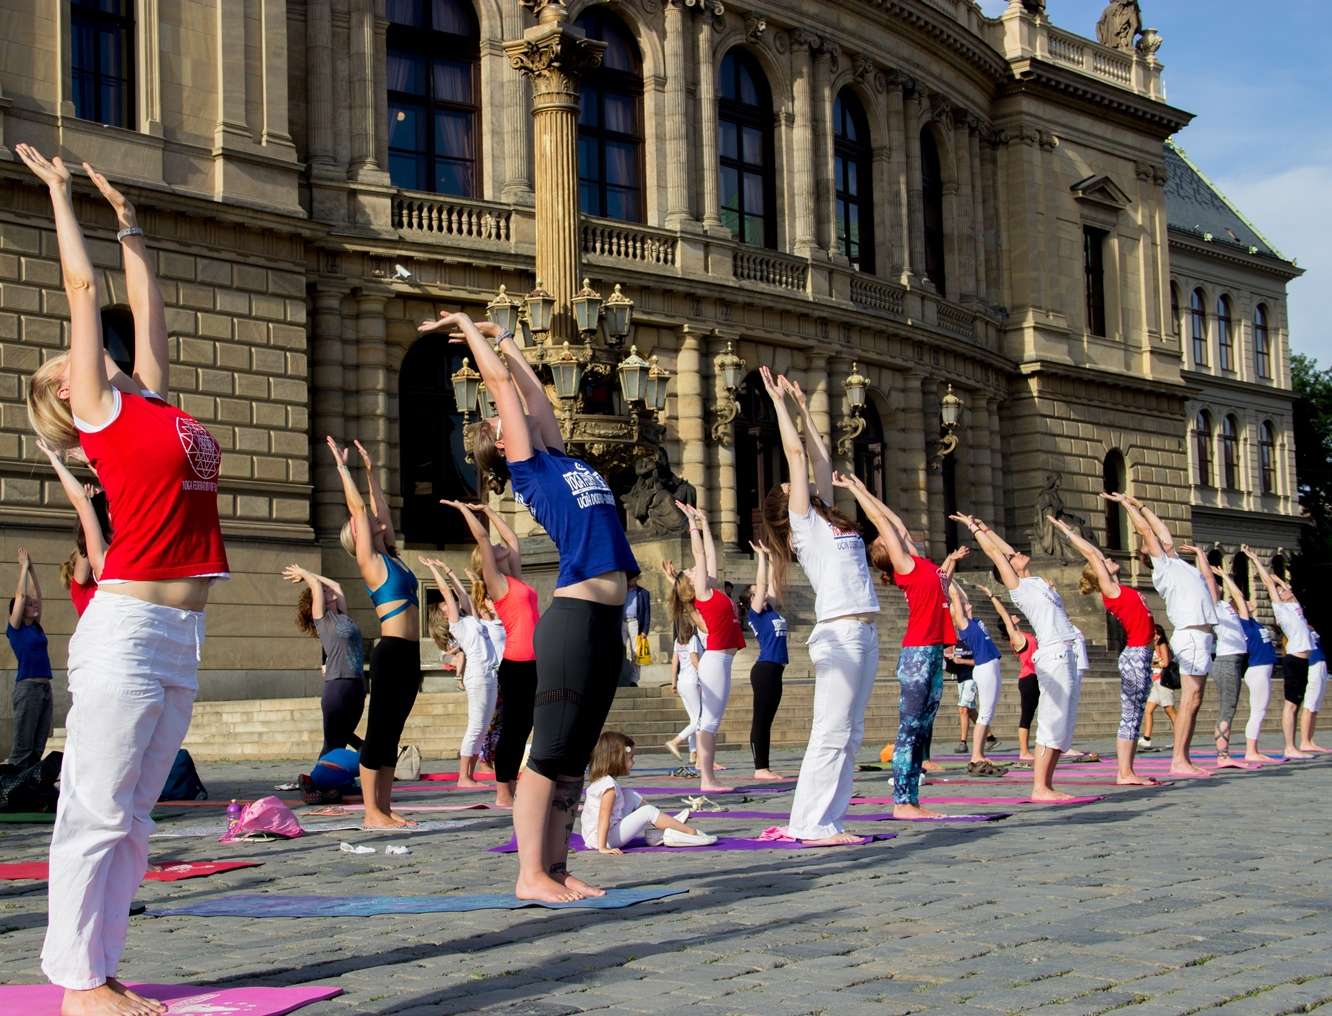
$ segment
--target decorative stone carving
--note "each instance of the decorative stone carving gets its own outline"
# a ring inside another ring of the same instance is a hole
[[[1065,510],[1065,505],[1059,490],[1062,480],[1058,472],[1046,473],[1046,486],[1038,496],[1034,506],[1034,524],[1031,534],[1032,554],[1040,553],[1063,561],[1069,558],[1069,548],[1049,520],[1051,516],[1065,523],[1085,538],[1091,540],[1092,536],[1086,520]]]
[[[819,49],[820,41],[818,36],[806,29],[798,28],[790,32],[790,41],[793,49],[807,49],[813,51]]]
[[[757,44],[760,40],[767,28],[766,20],[751,13],[746,13],[744,17],[745,31],[745,38],[752,44]]]
[[[676,500],[691,505],[697,504],[697,496],[694,486],[673,472],[666,449],[658,444],[655,456],[642,456],[634,462],[635,482],[623,498],[624,507],[648,536],[668,536],[686,532],[688,522],[675,506]]]
[[[1022,0],[1023,7],[1029,14],[1038,15],[1045,15],[1046,11],[1045,0]]]
[[[771,40],[771,44],[778,53],[785,54],[789,51],[790,45],[787,35],[784,32],[778,31],[773,33]]]
[[[831,71],[836,72],[840,66],[841,46],[835,42],[826,39],[822,41],[820,49],[821,53],[827,60]]]
[[[539,38],[529,38],[506,44],[505,48],[512,67],[532,80],[534,99],[539,100],[541,96],[557,94],[577,96],[579,78],[601,66],[606,44],[562,32]]]
[[[1142,30],[1141,10],[1138,0],[1113,0],[1105,8],[1097,24],[1097,38],[1102,45],[1126,52],[1134,52],[1135,40]]]
[[[1160,34],[1153,28],[1143,28],[1137,43],[1137,52],[1150,62],[1156,62],[1156,55],[1164,41]]]
[[[864,55],[859,53],[852,61],[852,71],[854,79],[862,84],[872,79],[875,71],[874,62]]]
[[[707,13],[717,17],[722,17],[725,13],[725,5],[717,0],[671,0],[672,3],[679,4],[687,8],[693,9],[700,13]]]

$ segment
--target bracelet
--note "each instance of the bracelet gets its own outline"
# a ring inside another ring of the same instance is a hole
[[[129,237],[138,236],[145,236],[144,230],[139,225],[134,225],[118,230],[116,234],[117,242],[122,242]]]

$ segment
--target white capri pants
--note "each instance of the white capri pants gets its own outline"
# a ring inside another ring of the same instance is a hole
[[[690,750],[695,750],[695,735],[699,728],[701,712],[701,687],[696,673],[685,674],[681,673],[677,680],[677,692],[687,712],[690,721],[676,736],[676,740],[688,740]]]
[[[459,755],[466,757],[479,755],[482,742],[494,714],[498,692],[497,671],[488,670],[475,679],[468,674],[464,678],[464,688],[468,702],[468,714],[467,727],[460,743]]]
[[[1245,728],[1245,736],[1247,741],[1258,741],[1263,720],[1270,700],[1271,690],[1271,680],[1274,670],[1274,664],[1249,666],[1245,672],[1243,680],[1248,690],[1249,704],[1249,715]]]
[[[719,728],[730,694],[733,653],[708,650],[702,655],[698,669],[700,692],[700,707],[697,727],[699,731],[715,734]]]
[[[1069,750],[1073,740],[1081,682],[1075,642],[1052,642],[1040,645],[1033,657],[1039,687],[1041,693],[1037,716],[1036,744],[1063,752]]]
[[[1328,678],[1328,670],[1327,665],[1325,661],[1311,664],[1308,669],[1308,681],[1302,707],[1309,712],[1318,712],[1321,706]]]
[[[972,678],[976,685],[978,698],[976,723],[988,726],[992,722],[1000,695],[1001,673],[1001,661],[996,659],[975,666],[972,673]]]
[[[1076,639],[1075,644],[1076,665],[1078,674],[1080,679],[1090,669],[1090,665],[1086,639],[1083,634],[1079,632]]]
[[[816,673],[811,732],[794,796],[789,826],[791,834],[798,839],[819,839],[843,832],[842,820],[850,803],[856,755],[864,735],[864,714],[874,686],[879,656],[878,629],[873,623],[847,619],[817,623],[806,645]]]
[[[48,928],[42,952],[42,970],[53,983],[67,989],[88,990],[116,975],[128,928],[130,905],[148,866],[148,838],[155,825],[150,817],[190,723],[204,632],[204,613],[160,606],[115,593],[114,586],[103,586],[83,615],[69,643],[68,676],[73,705],[68,716],[61,789],[50,849]]]
[[[653,827],[661,813],[659,808],[650,804],[643,804],[631,813],[622,817],[618,823],[613,822],[608,830],[607,843],[609,847],[622,848],[637,839],[643,837],[647,829]],[[595,843],[587,845],[595,850]]]

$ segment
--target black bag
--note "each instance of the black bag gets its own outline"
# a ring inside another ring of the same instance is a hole
[[[55,810],[58,799],[57,782],[59,778],[63,759],[63,752],[51,752],[47,757],[39,762],[24,768],[5,766],[0,770],[0,811],[15,812],[50,812]]]
[[[1179,667],[1176,661],[1172,659],[1168,665],[1163,669],[1160,682],[1163,687],[1172,690],[1180,690],[1182,686],[1181,684]]]
[[[190,754],[183,748],[178,751],[159,799],[165,801],[177,801],[207,799],[208,795],[205,787],[202,783]]]

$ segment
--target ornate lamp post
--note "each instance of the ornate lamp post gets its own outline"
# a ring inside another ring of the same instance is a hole
[[[837,451],[840,456],[847,457],[851,455],[855,442],[865,430],[866,422],[863,412],[867,397],[868,379],[860,374],[857,363],[853,361],[851,372],[845,380],[844,384],[850,408],[850,417],[838,423],[839,436],[837,442]]]
[[[734,352],[732,343],[728,341],[725,351],[717,356],[714,361],[714,366],[726,392],[726,399],[715,409],[715,417],[711,431],[713,441],[723,446],[731,441],[731,427],[740,412],[736,395],[745,371],[746,361]]]
[[[962,400],[954,394],[951,382],[941,403],[941,423],[942,437],[934,456],[935,460],[940,462],[955,451],[960,440],[956,432],[960,421],[964,404]]]

